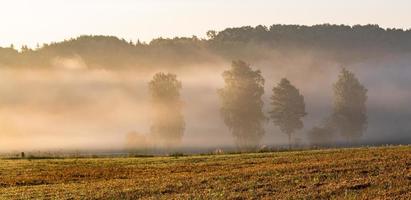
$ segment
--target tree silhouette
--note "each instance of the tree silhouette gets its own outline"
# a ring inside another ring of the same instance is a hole
[[[315,126],[310,130],[308,132],[308,138],[311,145],[316,146],[329,146],[333,144],[335,137],[334,132],[335,134],[335,129],[332,118],[328,116],[320,126]]]
[[[358,80],[353,73],[343,68],[338,78],[338,81],[334,85],[334,101],[333,118],[334,124],[339,132],[340,132],[341,136],[345,137],[347,142],[353,142],[353,140],[359,139],[366,128],[367,124],[366,104],[367,98],[367,90]]]
[[[238,148],[242,149],[255,148],[259,143],[264,134],[264,130],[262,124],[266,118],[265,117],[262,110],[263,102],[261,98],[264,93],[264,79],[259,70],[253,70],[250,65],[240,60],[238,61],[233,61],[232,64],[231,69],[224,72],[223,76],[225,83],[224,88],[218,90],[219,95],[222,103],[221,112],[225,123],[235,138],[235,142]]]
[[[52,61],[57,57],[81,57],[89,68],[117,69],[134,67],[138,66],[139,70],[155,69],[159,70],[158,66],[172,68],[194,64],[215,62],[216,56],[225,60],[229,60],[240,57],[251,62],[272,58],[272,50],[287,54],[298,51],[304,52],[308,50],[318,52],[322,60],[329,60],[347,64],[379,57],[388,53],[399,53],[403,54],[411,52],[411,30],[395,29],[384,29],[376,25],[355,26],[323,24],[310,26],[274,24],[268,27],[259,25],[254,27],[248,26],[232,28],[228,28],[218,32],[214,31],[207,32],[208,39],[200,39],[192,37],[158,38],[146,44],[138,41],[135,45],[123,39],[112,36],[90,35],[85,35],[75,38],[43,45],[39,48],[28,51],[28,47],[24,47],[21,53],[10,56],[7,51],[0,50],[0,65],[26,67],[54,67]]]
[[[272,110],[268,113],[270,113],[270,117],[275,125],[279,126],[281,131],[288,135],[289,146],[291,146],[291,142],[292,134],[297,130],[303,128],[303,121],[300,119],[306,115],[305,108],[304,97],[300,94],[299,90],[292,85],[287,79],[283,78],[277,86],[272,89],[273,93],[271,98],[271,102]]]
[[[331,142],[332,134],[332,130],[328,127],[324,127],[314,126],[308,133],[308,137],[311,145],[316,146],[325,146],[330,144]]]
[[[149,89],[151,97],[152,109],[152,118],[151,135],[154,140],[167,147],[173,147],[177,145],[181,142],[185,127],[184,119],[182,113],[182,102],[180,98],[180,92],[182,85],[180,81],[178,81],[176,75],[168,73],[166,74],[161,72],[154,75],[153,79],[149,83]]]

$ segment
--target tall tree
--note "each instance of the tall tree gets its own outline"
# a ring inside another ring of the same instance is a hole
[[[338,81],[334,85],[334,101],[333,118],[334,124],[341,135],[343,137],[349,142],[353,142],[361,137],[363,132],[367,126],[367,111],[366,107],[367,95],[367,90],[359,81],[352,72],[348,71],[347,69],[343,68],[338,78]]]
[[[248,63],[240,60],[238,61],[233,61],[232,64],[231,69],[224,72],[223,76],[225,83],[224,88],[218,90],[219,95],[222,103],[221,112],[225,123],[235,138],[235,142],[238,148],[242,149],[255,148],[259,143],[264,134],[263,123],[266,119],[262,110],[263,106],[262,96],[264,93],[264,79],[259,70],[253,70]]]
[[[291,147],[291,142],[292,134],[297,130],[303,128],[303,123],[301,119],[307,114],[305,108],[304,97],[300,93],[298,89],[291,84],[289,80],[283,78],[277,86],[272,89],[273,93],[271,97],[271,102],[272,110],[268,113],[270,113],[270,117],[275,125],[279,126],[281,131],[288,135],[289,144]]]
[[[166,74],[161,72],[154,75],[153,79],[149,83],[149,89],[151,97],[152,109],[152,118],[151,135],[154,140],[167,147],[172,147],[180,143],[184,133],[185,125],[184,119],[182,113],[182,102],[180,98],[180,92],[182,85],[180,81],[178,81],[176,75],[168,73]]]

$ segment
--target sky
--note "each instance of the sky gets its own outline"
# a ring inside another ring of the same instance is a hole
[[[326,23],[351,25],[360,24],[378,24],[385,28],[398,28],[411,29],[411,1],[407,0],[282,0],[35,0],[0,0],[0,46],[7,47],[13,44],[17,48],[24,44],[34,47],[38,44],[49,43],[55,41],[60,41],[82,35],[112,35],[129,40],[139,40],[149,42],[152,38],[164,37],[187,36],[195,35],[201,37],[205,37],[205,33],[209,30],[222,30],[228,27],[235,27],[248,25],[255,26],[260,24],[268,26],[272,24],[298,24],[309,25]]]

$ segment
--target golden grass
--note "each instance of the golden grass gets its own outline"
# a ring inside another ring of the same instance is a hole
[[[147,199],[411,199],[411,146],[364,148],[265,153],[259,153],[224,155],[194,156],[180,157],[122,158],[53,159],[31,160],[0,160],[0,199],[134,199],[138,198]]]

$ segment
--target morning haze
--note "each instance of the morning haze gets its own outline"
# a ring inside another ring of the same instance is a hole
[[[352,26],[322,24],[314,26],[282,25],[230,28],[219,32],[207,31],[208,39],[200,39],[196,37],[153,40],[149,43],[128,41],[109,36],[83,36],[62,42],[46,44],[36,49],[24,48],[19,52],[12,48],[0,48],[0,75],[4,84],[0,87],[2,128],[0,146],[2,151],[34,150],[72,150],[113,149],[120,150],[128,148],[130,134],[142,135],[143,141],[148,141],[150,147],[157,146],[150,136],[155,120],[152,116],[152,102],[150,98],[149,84],[155,73],[162,72],[174,74],[181,83],[181,109],[184,128],[178,147],[218,148],[239,146],[221,114],[222,102],[217,91],[224,87],[223,72],[230,69],[233,61],[241,60],[250,65],[252,70],[260,70],[264,83],[264,93],[261,97],[263,114],[267,118],[272,109],[270,102],[273,87],[285,77],[296,87],[304,98],[306,115],[301,118],[303,125],[296,130],[291,139],[268,119],[260,125],[264,133],[255,145],[309,145],[316,142],[310,140],[311,128],[325,126],[333,112],[334,98],[333,84],[337,82],[341,70],[345,68],[352,72],[367,90],[366,113],[367,120],[360,137],[355,140],[355,144],[381,144],[406,143],[410,141],[409,124],[406,119],[411,113],[408,103],[411,96],[408,89],[410,69],[411,32],[400,29],[382,29],[378,25]],[[345,143],[344,135],[334,132],[328,146]],[[135,148],[146,147],[148,144],[135,144]]]
[[[411,199],[411,23],[410,0],[405,0],[188,0],[26,0],[0,1],[0,199],[273,199]]]

